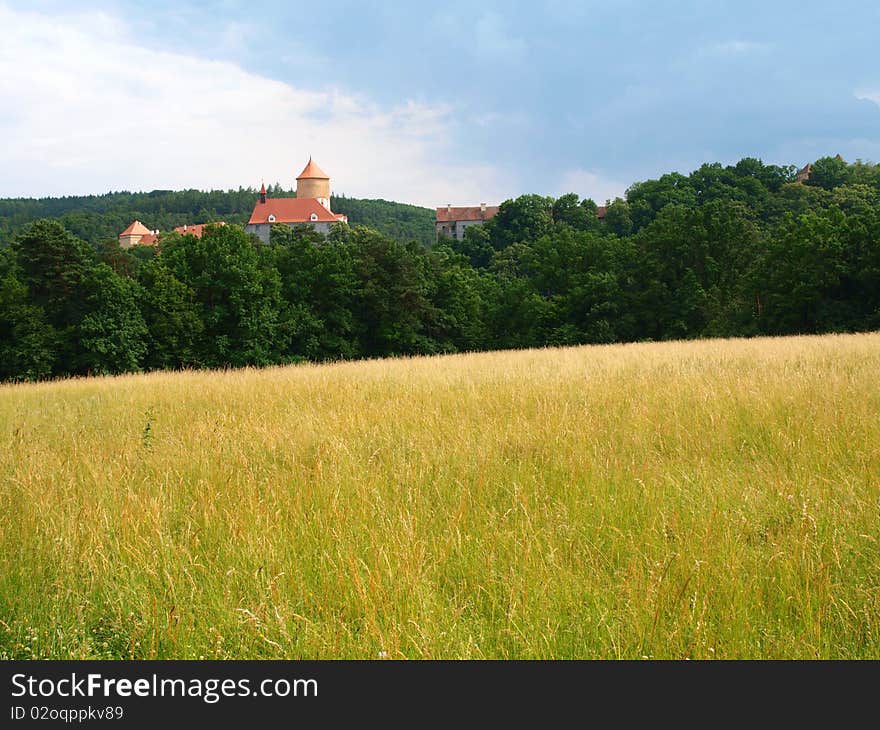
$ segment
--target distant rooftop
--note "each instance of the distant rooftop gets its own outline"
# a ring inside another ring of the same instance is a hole
[[[478,206],[454,207],[450,205],[436,208],[438,222],[465,221],[485,221],[490,219],[496,215],[500,206],[488,206],[483,204]]]

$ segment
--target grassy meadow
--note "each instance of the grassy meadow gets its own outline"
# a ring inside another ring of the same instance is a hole
[[[154,374],[0,386],[0,658],[880,658],[880,334],[583,347],[234,371]]]

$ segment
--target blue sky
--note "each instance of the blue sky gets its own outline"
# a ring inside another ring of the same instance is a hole
[[[258,185],[261,179],[290,185],[310,154],[332,175],[335,192],[433,205],[495,202],[526,191],[554,195],[571,191],[600,200],[622,193],[631,182],[675,170],[688,172],[706,161],[734,162],[745,155],[797,166],[826,154],[880,161],[880,4],[865,2],[648,2],[633,0],[418,4],[399,2],[129,2],[31,2],[26,11],[0,0],[0,21],[6,29],[0,52],[0,134],[13,142],[1,156],[0,195],[83,193],[107,190]]]

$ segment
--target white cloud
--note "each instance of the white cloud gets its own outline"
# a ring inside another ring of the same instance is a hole
[[[876,104],[880,105],[880,90],[860,90],[855,93],[855,97],[859,100],[870,101]]]
[[[0,26],[5,29],[0,51],[0,161],[0,196],[32,196],[193,187],[204,189],[259,185],[261,179],[290,186],[310,155],[331,175],[335,191],[359,197],[380,197],[432,206],[451,200],[464,202],[509,197],[513,192],[499,171],[489,164],[455,164],[452,140],[455,123],[449,108],[409,101],[393,108],[382,107],[366,97],[336,89],[309,91],[249,72],[235,64],[149,48],[140,41],[139,34],[116,16],[95,12],[71,12],[62,17],[19,11],[0,3]]]
[[[582,198],[590,198],[600,205],[617,197],[623,197],[626,189],[627,185],[621,182],[603,177],[596,173],[580,168],[576,168],[567,171],[561,177],[558,185],[553,194],[557,196],[573,192],[578,194]]]

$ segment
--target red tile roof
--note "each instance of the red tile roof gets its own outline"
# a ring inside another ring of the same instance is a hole
[[[162,234],[158,230],[154,232],[148,229],[138,221],[134,221],[124,232],[120,234],[120,237],[126,235],[141,235],[136,245],[157,245]],[[175,228],[174,232],[186,235],[193,235],[200,239],[206,226],[219,225],[225,225],[225,222],[221,222],[180,226]]]
[[[308,164],[306,166],[302,172],[297,178],[297,180],[314,178],[321,179],[329,179],[329,176],[325,173],[314,163],[310,157]]]
[[[132,235],[147,235],[151,233],[151,231],[139,221],[135,219],[119,236]]]
[[[465,221],[483,221],[488,220],[495,216],[499,210],[499,206],[486,206],[484,210],[482,206],[458,207],[443,206],[437,208],[437,222]]]
[[[314,198],[268,198],[265,203],[258,202],[256,203],[248,224],[263,224],[270,223],[269,216],[274,214],[275,220],[270,222],[279,223],[334,222],[347,220],[345,215],[331,213]],[[317,216],[315,221],[310,220],[313,213]]]
[[[175,232],[187,235],[193,235],[198,238],[202,236],[204,228],[208,226],[216,225],[220,226],[225,225],[225,222],[221,222],[200,224],[186,225],[174,228]]]

